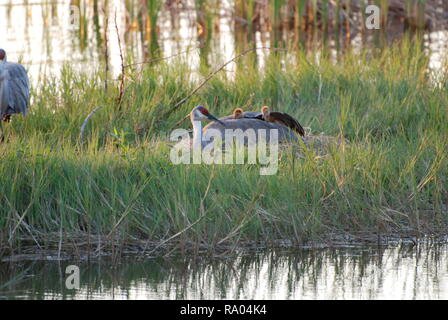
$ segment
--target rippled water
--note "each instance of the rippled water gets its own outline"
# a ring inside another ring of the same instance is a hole
[[[364,247],[247,252],[228,257],[164,258],[136,260],[132,259],[123,260],[121,264],[113,265],[108,261],[86,263],[73,261],[56,262],[52,261],[39,261],[15,263],[4,262],[0,264],[0,298],[37,299],[448,299],[448,245],[425,245],[416,246],[400,245],[386,247]],[[77,265],[80,269],[80,289],[67,290],[65,286],[66,277],[65,270],[68,265]]]

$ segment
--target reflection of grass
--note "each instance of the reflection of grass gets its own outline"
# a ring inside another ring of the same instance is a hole
[[[26,278],[29,273],[30,267],[27,268],[16,273],[5,281],[0,281],[0,295],[2,295],[2,291],[5,291],[10,288],[19,285]]]
[[[220,76],[213,79],[174,114],[160,122],[152,120],[161,112],[171,107],[194,87],[192,72],[184,63],[160,64],[146,68],[140,77],[131,72],[120,112],[114,103],[117,89],[111,88],[106,95],[96,76],[76,74],[66,68],[60,81],[47,80],[33,95],[31,113],[27,118],[15,117],[11,125],[5,126],[9,142],[0,146],[0,240],[3,248],[11,237],[11,246],[18,248],[23,238],[33,238],[43,247],[50,239],[72,248],[90,241],[87,235],[110,235],[102,240],[106,247],[115,238],[119,246],[137,239],[159,241],[180,233],[172,240],[186,247],[206,244],[212,247],[227,236],[227,245],[246,240],[270,241],[276,239],[290,239],[297,244],[310,239],[324,239],[328,233],[349,232],[440,232],[446,229],[448,218],[447,208],[448,162],[446,155],[448,136],[448,93],[445,87],[434,87],[427,77],[427,59],[419,48],[405,43],[400,47],[385,49],[378,57],[367,51],[359,55],[348,54],[335,65],[324,57],[318,67],[301,54],[296,64],[287,58],[283,70],[277,56],[268,61],[264,74],[248,65],[236,73],[234,82]],[[217,116],[229,114],[237,106],[247,106],[245,110],[256,109],[267,103],[272,109],[289,112],[312,131],[344,136],[348,142],[330,148],[325,154],[315,154],[311,149],[301,158],[293,158],[289,152],[281,156],[278,175],[261,177],[257,165],[208,166],[204,165],[176,166],[171,164],[164,134],[195,105],[204,104]],[[79,130],[84,118],[98,105],[105,106],[89,120],[82,145],[78,142]],[[318,105],[319,87],[323,88]]]
[[[151,55],[156,56],[159,48],[157,37],[157,23],[159,11],[162,5],[162,1],[160,0],[147,0],[147,8],[148,12],[147,17],[149,20],[149,39]]]
[[[0,288],[0,295],[9,298],[50,299],[102,299],[110,297],[134,299],[136,290],[140,298],[157,299],[173,298],[182,299],[239,299],[300,298],[307,297],[336,299],[341,297],[341,293],[346,292],[344,297],[377,299],[392,293],[387,286],[381,290],[372,290],[376,283],[392,283],[396,285],[412,282],[414,273],[424,267],[432,276],[419,279],[418,286],[420,293],[418,297],[423,298],[432,294],[434,285],[443,281],[444,270],[437,272],[438,268],[446,264],[446,247],[422,242],[418,247],[403,245],[390,248],[378,247],[333,248],[310,250],[272,250],[235,252],[234,254],[209,257],[201,256],[188,256],[137,260],[133,259],[123,259],[119,265],[111,263],[110,259],[103,259],[98,262],[44,262],[22,263],[10,269],[0,265],[0,283],[17,278],[17,273],[30,273],[36,276],[21,282],[11,283],[6,287]],[[67,290],[65,286],[65,268],[71,264],[79,265],[81,290]],[[413,291],[404,289],[405,298],[412,298]],[[375,280],[371,286],[359,286],[359,282],[369,284]],[[394,270],[408,270],[409,272],[398,273]],[[320,290],[324,287],[334,290]]]

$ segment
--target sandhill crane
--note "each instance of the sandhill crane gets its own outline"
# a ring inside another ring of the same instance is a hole
[[[303,128],[298,121],[289,115],[285,113],[281,112],[272,112],[270,111],[268,106],[263,106],[261,112],[263,120],[270,122],[278,123],[282,125],[284,125],[297,132],[300,136],[304,136],[305,132]]]
[[[242,112],[242,110],[237,112],[237,118],[235,119],[234,115],[220,118],[220,123],[213,122],[204,127],[204,129],[200,132],[206,136],[207,131],[213,129],[219,131],[222,141],[225,142],[225,130],[240,130],[240,132],[245,133],[252,129],[255,134],[255,142],[259,141],[261,129],[266,133],[265,138],[267,142],[271,141],[270,133],[272,128],[278,132],[278,142],[291,142],[299,140],[293,131],[286,126],[282,124],[274,122],[269,122],[256,118],[261,113],[253,112]],[[243,143],[247,144],[248,142],[247,138],[245,138]],[[206,145],[211,141],[205,141]]]
[[[4,140],[2,125],[2,121],[9,122],[12,114],[21,113],[25,115],[27,114],[29,103],[29,82],[26,70],[23,66],[17,63],[13,63],[7,62],[6,52],[2,49],[0,49],[0,141]]]
[[[210,114],[206,107],[201,106],[197,106],[189,114],[191,122],[193,126],[193,138],[190,142],[194,149],[200,149],[213,142],[213,139],[208,139],[209,130],[216,130],[215,133],[218,133],[223,143],[225,143],[226,136],[225,132],[226,128],[234,131],[239,129],[241,133],[247,132],[250,129],[254,130],[255,136],[255,144],[259,141],[260,129],[264,129],[266,134],[265,138],[268,143],[271,139],[269,130],[274,129],[278,131],[278,142],[291,142],[298,141],[298,137],[295,135],[294,131],[283,125],[273,122],[269,122],[251,117],[234,119],[233,115],[224,117],[219,119]],[[215,121],[202,128],[202,121],[208,119],[214,120]],[[186,140],[183,140],[176,145],[180,147],[184,144]],[[247,146],[249,138],[245,137],[244,142]],[[261,113],[251,112],[250,115],[258,115]]]

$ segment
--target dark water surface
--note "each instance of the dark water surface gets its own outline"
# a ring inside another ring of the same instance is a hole
[[[256,252],[245,251],[229,257],[151,258],[141,260],[127,259],[115,265],[106,260],[98,262],[55,261],[7,262],[0,263],[0,299],[211,299],[448,299],[448,246],[427,244],[415,246],[400,244],[387,247],[363,247],[264,251]],[[68,265],[80,266],[80,289],[68,290],[65,285],[67,276],[64,271]]]

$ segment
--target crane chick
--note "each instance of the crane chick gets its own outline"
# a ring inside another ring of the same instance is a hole
[[[244,118],[243,111],[241,108],[236,108],[233,112],[233,119],[240,119]]]
[[[291,116],[285,113],[281,112],[271,112],[268,106],[263,106],[261,110],[263,120],[269,122],[274,122],[285,126],[297,132],[300,136],[304,136],[305,132],[303,128],[298,121]]]

